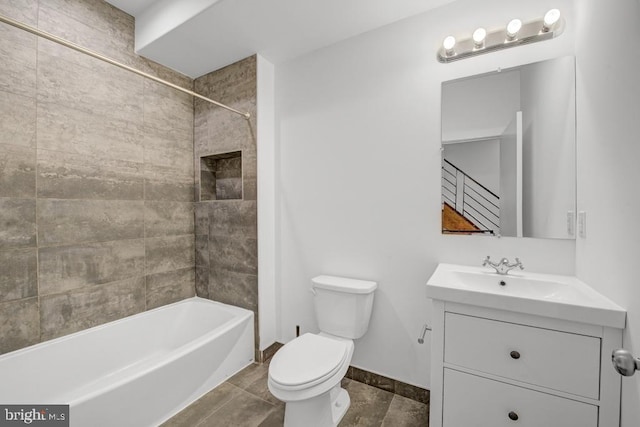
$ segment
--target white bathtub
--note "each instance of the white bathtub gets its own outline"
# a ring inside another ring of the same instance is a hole
[[[154,426],[163,422],[249,364],[254,360],[253,312],[243,309],[195,297],[0,356],[0,404],[70,404],[70,425],[75,427]]]

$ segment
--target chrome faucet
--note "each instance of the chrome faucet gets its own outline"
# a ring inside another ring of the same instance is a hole
[[[520,261],[516,256],[515,261],[512,265],[507,258],[503,258],[497,263],[495,263],[490,260],[490,256],[487,256],[482,265],[485,266],[489,266],[495,269],[497,274],[503,275],[507,275],[509,271],[515,268],[520,268],[521,271],[525,268]]]

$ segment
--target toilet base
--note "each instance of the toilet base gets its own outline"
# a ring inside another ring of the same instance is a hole
[[[350,398],[347,391],[341,387],[339,382],[337,385],[327,392],[313,398],[299,401],[287,402],[285,406],[285,414],[284,427],[336,427],[344,416],[350,405]]]

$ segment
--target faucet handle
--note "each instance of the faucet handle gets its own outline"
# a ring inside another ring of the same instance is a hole
[[[524,267],[522,263],[519,259],[520,258],[516,257],[514,267],[517,267],[521,269],[519,270],[524,270]]]
[[[485,266],[489,264],[491,264],[490,257],[491,256],[487,255],[485,260],[484,260],[482,265]]]

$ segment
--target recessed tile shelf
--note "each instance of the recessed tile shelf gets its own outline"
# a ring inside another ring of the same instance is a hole
[[[230,152],[200,157],[200,201],[213,200],[233,200],[242,199],[242,151]]]

